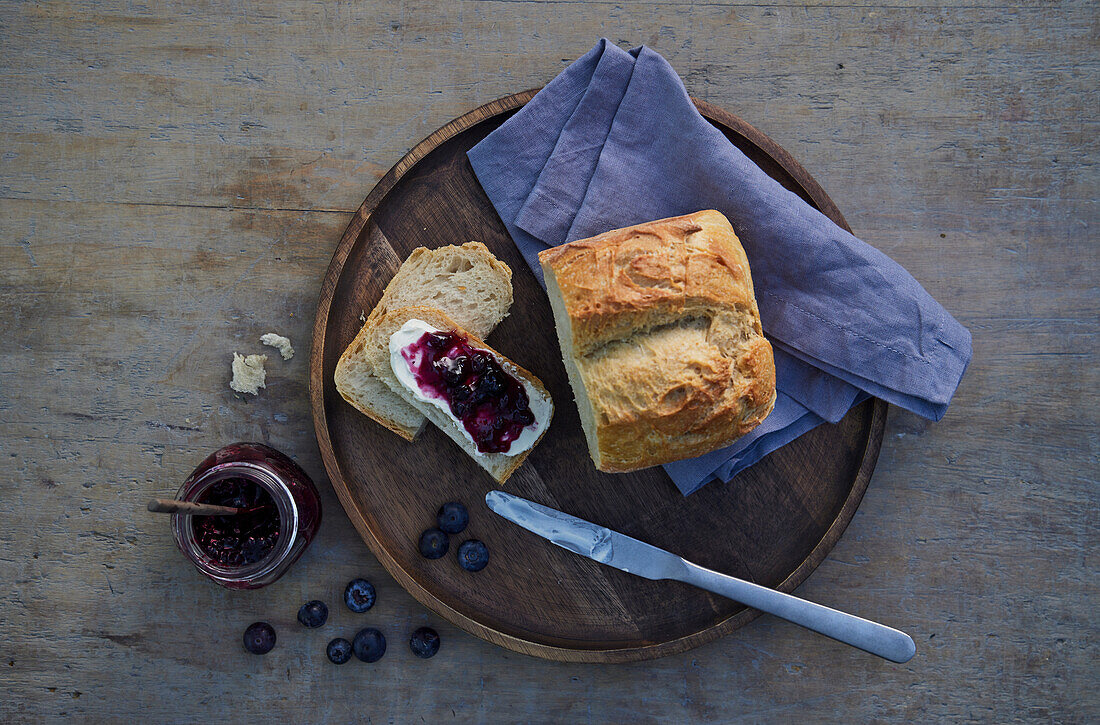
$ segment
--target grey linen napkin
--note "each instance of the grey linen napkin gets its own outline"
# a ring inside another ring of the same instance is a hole
[[[536,254],[543,249],[637,223],[714,208],[729,217],[748,255],[765,333],[775,348],[778,396],[775,409],[761,425],[729,447],[664,467],[685,495],[715,479],[725,480],[821,423],[839,421],[852,406],[872,395],[936,421],[942,417],[971,357],[971,335],[897,263],[844,230],[759,169],[697,112],[677,74],[662,57],[644,46],[627,53],[605,39],[563,71],[518,112],[467,153],[476,175],[536,277],[543,282]]]

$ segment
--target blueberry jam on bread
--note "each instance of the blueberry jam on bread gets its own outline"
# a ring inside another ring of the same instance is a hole
[[[503,483],[519,466],[548,429],[553,415],[553,404],[549,392],[535,376],[492,348],[440,310],[428,307],[411,307],[389,311],[373,323],[364,345],[369,361],[387,386],[424,415],[499,483]],[[417,371],[429,384],[422,388],[416,377]],[[404,354],[410,347],[418,353],[410,359]],[[515,385],[509,380],[514,380],[526,397],[526,406]],[[419,344],[431,340],[438,350]]]
[[[400,350],[422,393],[445,400],[455,418],[459,419],[480,452],[507,453],[524,428],[536,423],[524,385],[504,369],[491,353],[471,347],[467,338],[453,331],[425,332],[414,342]]]

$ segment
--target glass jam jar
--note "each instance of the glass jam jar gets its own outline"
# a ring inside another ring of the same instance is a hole
[[[286,455],[264,444],[240,442],[225,446],[204,459],[177,492],[177,499],[201,503],[230,504],[226,497],[234,494],[255,504],[249,512],[230,516],[203,517],[181,514],[172,515],[173,531],[178,548],[202,573],[220,585],[233,589],[255,589],[273,583],[298,559],[312,540],[321,523],[321,506],[318,491],[308,475]],[[224,551],[213,547],[225,541],[239,543],[241,516],[249,531],[258,533],[247,541],[248,551],[231,550],[227,543]],[[225,529],[225,537],[219,537],[220,527]]]

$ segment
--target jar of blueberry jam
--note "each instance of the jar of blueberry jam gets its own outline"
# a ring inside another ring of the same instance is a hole
[[[173,531],[178,548],[205,575],[220,585],[233,589],[256,589],[274,582],[298,559],[315,535],[321,520],[321,506],[318,491],[307,474],[287,456],[263,444],[242,442],[226,446],[207,457],[182,485],[177,495],[178,500],[235,507],[245,510],[230,516],[197,516],[178,514],[172,516]]]

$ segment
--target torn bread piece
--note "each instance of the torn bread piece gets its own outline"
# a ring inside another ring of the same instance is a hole
[[[267,355],[257,354],[243,356],[234,351],[232,365],[232,379],[230,383],[230,388],[238,392],[258,395],[259,389],[265,387],[266,373],[264,365],[267,359]]]
[[[425,423],[424,416],[383,383],[364,352],[367,337],[373,324],[390,310],[416,305],[425,305],[444,311],[466,329],[481,337],[485,336],[506,316],[513,299],[510,268],[498,259],[479,241],[433,249],[417,248],[410,254],[386,288],[378,304],[366,319],[365,324],[338,361],[334,377],[337,390],[343,398],[361,412],[407,440],[413,440]]]
[[[444,432],[499,483],[503,483],[522,463],[545,434],[553,416],[553,402],[547,390],[535,376],[494,350],[441,311],[426,307],[409,307],[390,311],[372,325],[365,350],[383,382],[395,393],[425,416]]]
[[[262,344],[276,348],[279,352],[283,360],[290,360],[294,355],[294,351],[290,339],[284,336],[274,333],[267,333],[261,336],[260,341]]]

